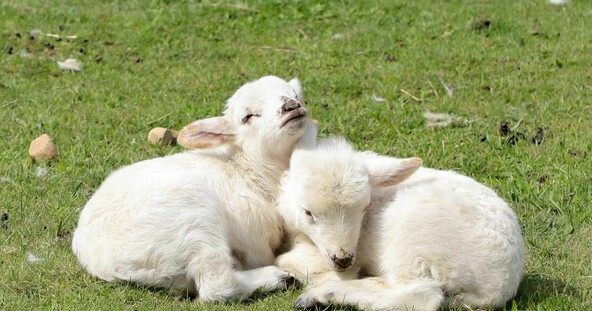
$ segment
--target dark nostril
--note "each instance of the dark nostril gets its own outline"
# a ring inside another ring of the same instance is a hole
[[[339,267],[343,269],[350,267],[352,263],[352,256],[348,256],[343,258],[338,258],[334,255],[332,258],[332,261]]]
[[[298,101],[292,100],[288,100],[282,107],[282,111],[286,112],[294,110],[301,107],[301,105]]]

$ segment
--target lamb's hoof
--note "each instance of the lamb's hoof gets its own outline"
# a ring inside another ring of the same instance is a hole
[[[309,298],[301,296],[300,297],[299,296],[294,304],[294,307],[298,309],[313,309],[317,307],[321,307],[323,305],[315,298]]]
[[[302,283],[295,277],[293,275],[289,275],[285,277],[285,282],[287,289],[292,289],[296,290],[301,288],[302,287]]]

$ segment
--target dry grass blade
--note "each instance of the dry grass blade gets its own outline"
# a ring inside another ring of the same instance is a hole
[[[419,103],[422,103],[423,101],[424,100],[420,99],[417,97],[413,95],[407,91],[403,89],[400,89],[400,91],[411,98],[415,101]]]

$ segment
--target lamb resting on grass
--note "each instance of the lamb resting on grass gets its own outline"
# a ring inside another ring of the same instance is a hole
[[[453,172],[422,168],[420,159],[399,159],[382,156],[369,152],[356,152],[346,141],[339,139],[321,140],[317,146],[300,146],[293,154],[289,170],[283,177],[279,205],[280,211],[295,241],[292,250],[276,259],[276,264],[312,284],[296,301],[296,307],[309,307],[319,304],[354,305],[369,310],[436,310],[444,306],[467,306],[471,308],[501,307],[516,294],[524,270],[524,244],[519,223],[512,209],[494,191],[470,178]],[[355,279],[358,275],[368,277]]]
[[[170,156],[139,162],[115,171],[107,178],[82,210],[73,238],[72,248],[80,263],[90,274],[107,281],[131,282],[141,285],[184,292],[204,302],[235,300],[248,296],[258,289],[273,290],[286,286],[287,273],[272,265],[283,234],[282,223],[275,204],[280,176],[287,169],[293,148],[307,128],[307,111],[300,104],[303,100],[302,87],[297,79],[287,82],[276,77],[268,76],[242,86],[228,101],[223,116],[198,120],[182,129],[179,134],[178,143],[193,150]]]

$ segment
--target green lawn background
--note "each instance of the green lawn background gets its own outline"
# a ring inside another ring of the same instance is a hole
[[[305,88],[307,106],[321,125],[321,135],[343,134],[359,148],[396,156],[420,156],[427,166],[459,171],[487,184],[512,204],[522,223],[527,247],[527,271],[518,295],[507,307],[516,310],[589,310],[592,306],[592,215],[590,203],[592,192],[592,2],[574,0],[566,6],[554,6],[543,0],[409,1],[244,1],[240,2],[160,1],[59,1],[5,0],[0,3],[0,212],[10,216],[0,231],[0,310],[118,310],[189,309],[262,310],[289,309],[298,291],[259,296],[248,304],[198,306],[163,292],[99,281],[87,275],[70,251],[71,237],[80,209],[112,169],[145,159],[180,152],[182,148],[150,146],[145,139],[150,128],[161,126],[177,129],[196,119],[220,114],[227,98],[243,83],[271,73],[287,79],[299,76]],[[30,141],[43,133],[51,135],[60,152],[60,160],[38,164],[26,155]],[[426,110],[453,115],[454,123],[444,128],[427,128],[423,114]],[[75,57],[83,63],[82,73],[60,71],[56,62]],[[542,144],[531,142],[539,127],[543,130]],[[505,137],[498,130],[504,121],[513,131]],[[34,265],[26,260],[31,253],[43,261]],[[78,38],[57,40],[46,33]]]

